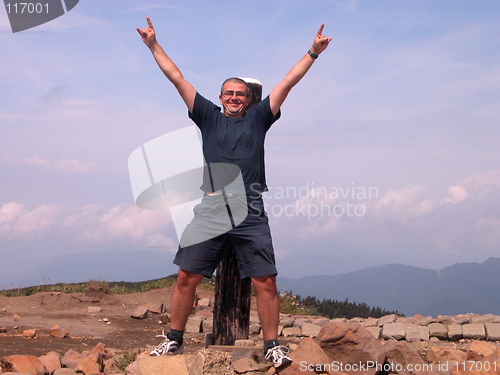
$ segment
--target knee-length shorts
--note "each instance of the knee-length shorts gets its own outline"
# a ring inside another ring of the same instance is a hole
[[[219,262],[225,254],[230,245],[234,252],[241,278],[258,277],[272,275],[277,275],[274,252],[268,218],[265,212],[262,198],[245,202],[248,207],[248,214],[242,222],[223,233],[212,238],[187,246],[180,246],[173,262],[183,270],[208,277],[212,276]],[[191,236],[211,230],[218,225],[216,218],[226,215],[227,208],[221,196],[205,196],[200,204],[194,208],[195,217],[184,232],[192,234]]]

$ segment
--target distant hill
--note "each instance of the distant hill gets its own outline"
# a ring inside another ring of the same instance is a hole
[[[315,276],[296,279],[289,279],[278,276],[278,286],[281,291],[289,290],[303,298],[307,296],[314,296],[319,299],[329,299],[343,301],[347,299],[351,302],[364,302],[373,307],[379,306],[386,309],[395,310],[407,315],[421,314],[425,316],[452,315],[467,313],[485,314],[490,313],[500,315],[500,258],[490,258],[482,263],[468,263],[456,264],[438,271],[398,264],[393,264],[361,270],[333,276]]]
[[[359,256],[332,256],[312,251],[302,253],[276,259],[279,274],[286,277],[301,278],[316,275],[336,275],[382,265],[369,262]]]
[[[9,289],[13,287],[35,285],[44,283],[60,283],[81,282],[91,280],[118,281],[127,281],[131,282],[151,280],[177,273],[178,267],[172,263],[174,255],[170,253],[161,253],[149,250],[109,250],[97,252],[77,254],[70,254],[54,258],[43,264],[35,271],[7,279],[0,278],[0,289]]]

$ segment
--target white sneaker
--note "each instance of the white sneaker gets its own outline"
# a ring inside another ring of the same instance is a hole
[[[181,345],[176,341],[168,339],[168,338],[164,333],[164,331],[162,331],[162,335],[158,335],[155,337],[161,337],[165,340],[154,349],[150,352],[150,356],[172,355],[175,354],[182,354],[183,350],[183,346]]]
[[[278,345],[268,349],[265,355],[265,359],[272,362],[275,368],[285,367],[292,363],[292,359],[286,355],[289,353],[289,348],[285,346]]]

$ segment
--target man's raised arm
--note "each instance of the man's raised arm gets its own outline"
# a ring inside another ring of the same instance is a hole
[[[324,24],[322,24],[319,29],[311,48],[304,56],[289,72],[285,77],[271,92],[269,96],[271,110],[274,115],[276,115],[291,89],[302,79],[317,58],[327,47],[332,38],[322,34]]]
[[[159,67],[176,88],[184,101],[190,112],[192,112],[196,91],[190,83],[186,81],[178,68],[166,54],[156,40],[155,33],[151,20],[147,16],[146,18],[149,27],[142,29],[136,28],[146,46],[150,49]]]

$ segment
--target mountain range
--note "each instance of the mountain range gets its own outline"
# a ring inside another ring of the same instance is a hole
[[[500,315],[500,258],[490,258],[482,263],[465,263],[455,264],[440,270],[432,270],[398,264],[392,264],[370,268],[333,276],[313,276],[296,279],[285,278],[278,276],[277,280],[278,288],[282,291],[290,291],[302,297],[313,296],[320,300],[327,299],[360,303],[364,302],[371,307],[380,307],[387,310],[397,311],[408,316],[419,314],[426,316],[453,315],[469,313],[484,314],[490,313]]]

